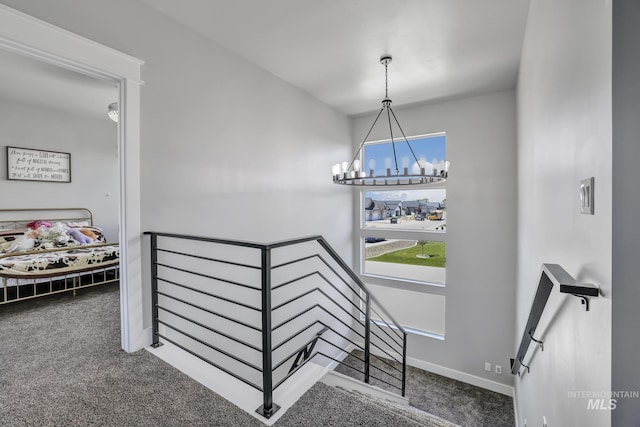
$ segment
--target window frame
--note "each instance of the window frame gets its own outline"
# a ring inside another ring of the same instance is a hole
[[[447,231],[406,230],[395,230],[387,228],[365,228],[364,206],[367,192],[372,191],[392,191],[398,189],[415,189],[446,188],[446,182],[436,186],[429,185],[421,186],[410,185],[402,186],[394,186],[387,189],[383,188],[362,188],[354,193],[354,207],[358,214],[354,216],[354,245],[358,276],[366,283],[371,284],[445,296],[446,278],[444,283],[428,281],[419,281],[397,277],[377,275],[365,272],[365,237],[383,237],[392,239],[437,241],[447,243]],[[408,141],[432,137],[446,136],[445,132],[426,134],[407,137]],[[372,144],[391,143],[390,139],[367,142],[365,145]],[[364,148],[360,153],[360,160],[364,165]]]

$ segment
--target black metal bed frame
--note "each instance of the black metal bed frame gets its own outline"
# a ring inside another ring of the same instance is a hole
[[[267,244],[157,232],[144,232],[150,236],[153,334],[153,347],[162,345],[159,339],[169,342],[263,393],[263,404],[256,411],[268,419],[280,408],[273,401],[273,392],[315,356],[341,363],[341,357],[348,349],[358,349],[364,353],[364,358],[355,357],[364,364],[363,372],[353,366],[349,367],[363,374],[365,382],[369,383],[372,378],[397,389],[405,396],[406,386],[406,357],[407,333],[380,304],[359,278],[320,235]],[[259,266],[236,259],[209,257],[201,253],[192,253],[167,248],[175,241],[195,241],[207,244],[246,248],[259,251]],[[246,283],[193,270],[180,265],[181,258],[244,270],[259,271],[259,283]],[[272,255],[277,249],[305,244],[313,244],[313,254],[294,257],[272,266]],[[220,295],[215,284],[236,287],[260,293],[260,305]],[[259,325],[210,308],[214,303],[259,316]],[[306,272],[281,283],[273,283],[272,272],[293,266]],[[238,355],[238,351],[224,347],[223,338],[239,345],[261,361],[260,365]],[[209,282],[212,288],[204,290],[194,285],[166,278],[170,271],[187,281],[194,277]],[[292,297],[273,306],[272,292],[283,288]],[[203,333],[188,332],[172,323],[170,317],[181,320]],[[272,322],[274,313],[288,310],[296,312],[276,324]],[[275,341],[273,335],[286,327],[297,330],[285,338]],[[274,357],[274,353],[290,343],[298,346],[283,356]],[[305,290],[292,286],[308,279],[314,280],[313,288]],[[260,338],[255,340],[238,338],[238,332],[259,334]],[[217,320],[209,323],[195,319],[197,313]],[[202,349],[211,350],[221,356],[214,360],[203,353]],[[222,330],[221,324],[231,322],[237,330]],[[373,374],[371,368],[383,371],[385,380]],[[261,381],[253,380],[243,371],[253,372]],[[376,358],[384,368],[372,365],[372,358]],[[296,321],[306,323],[300,328],[294,326]],[[304,321],[303,316],[312,316],[312,321]],[[307,261],[313,263],[310,268],[302,264]],[[193,345],[185,345],[184,337]],[[225,366],[218,358],[228,361]],[[166,259],[159,262],[159,255]],[[165,246],[159,246],[159,239]],[[162,324],[164,333],[159,330]]]

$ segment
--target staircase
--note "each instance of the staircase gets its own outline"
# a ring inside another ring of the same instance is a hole
[[[350,398],[385,411],[390,416],[417,420],[418,415],[400,414],[402,408],[406,409],[406,332],[381,305],[357,276],[320,235],[267,244],[155,232],[146,232],[150,237],[150,261],[152,296],[153,345],[150,351],[269,425],[273,425],[299,398],[312,390],[323,389],[325,394],[328,386],[316,384],[327,372],[346,362],[356,374],[359,386],[353,387],[354,382],[341,382],[337,393],[349,393]]]
[[[417,427],[456,427],[457,425],[412,407],[360,392],[327,385],[321,382],[315,385],[292,406],[280,419],[276,424],[277,427],[293,426],[318,427],[327,425],[346,426]],[[332,414],[329,419],[325,415],[321,418],[312,416],[319,408],[318,402],[322,402],[323,414]],[[317,418],[322,420],[316,424]]]

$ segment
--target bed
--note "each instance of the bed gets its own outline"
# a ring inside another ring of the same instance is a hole
[[[65,292],[72,292],[74,297],[78,289],[119,282],[119,244],[107,242],[102,229],[94,224],[92,211],[85,208],[54,208],[52,209],[0,209],[0,305]]]

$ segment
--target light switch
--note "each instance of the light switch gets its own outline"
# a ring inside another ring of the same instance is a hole
[[[580,194],[581,208],[580,213],[585,214],[594,215],[594,177],[586,179],[582,180],[580,186]]]

